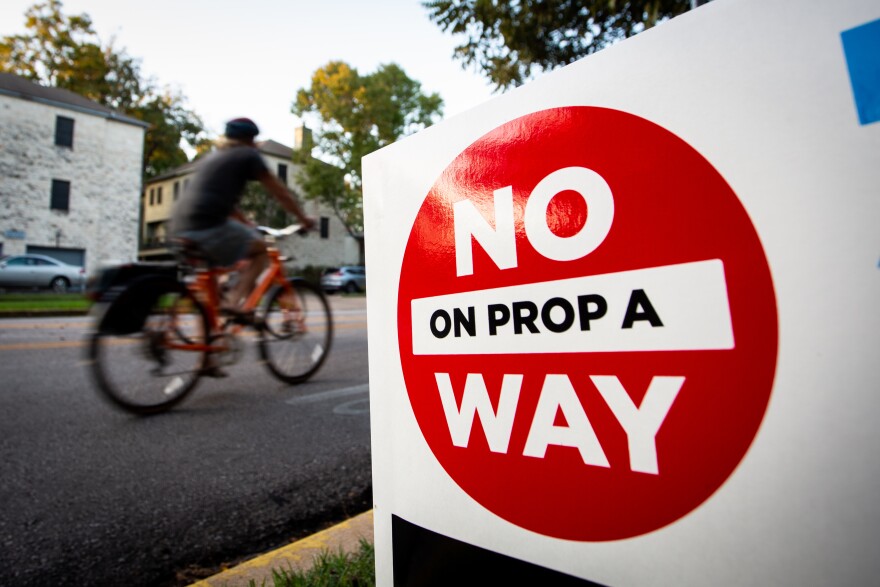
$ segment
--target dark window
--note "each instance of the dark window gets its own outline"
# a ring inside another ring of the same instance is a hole
[[[72,184],[68,181],[62,180],[52,180],[52,186],[50,208],[54,210],[69,211],[70,189]]]
[[[60,146],[73,148],[74,119],[61,116],[57,116],[56,119],[55,140],[55,144]]]
[[[278,164],[278,176],[283,183],[287,186],[288,172],[288,168],[286,164]]]
[[[155,204],[155,191],[152,187],[149,192],[149,205],[152,206]]]
[[[320,238],[325,239],[329,238],[329,218],[325,217],[320,217]]]
[[[156,202],[157,206],[162,204],[162,195],[163,189],[161,186],[157,188],[157,193]]]
[[[173,185],[173,200],[176,201],[178,200],[180,191],[180,185],[179,181],[175,181]]]

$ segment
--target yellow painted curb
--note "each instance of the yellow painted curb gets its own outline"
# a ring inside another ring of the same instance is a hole
[[[247,587],[252,579],[258,587],[265,581],[267,585],[273,585],[272,571],[306,570],[310,568],[316,556],[326,551],[333,553],[341,551],[348,553],[356,551],[359,547],[362,539],[373,542],[373,511],[371,510],[337,525],[274,551],[262,555],[196,583],[190,587]]]

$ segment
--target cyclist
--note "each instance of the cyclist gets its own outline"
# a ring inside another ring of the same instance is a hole
[[[269,170],[256,147],[254,140],[259,133],[257,125],[249,118],[237,118],[226,123],[225,134],[217,149],[199,162],[194,176],[187,189],[173,209],[170,230],[172,236],[194,242],[210,261],[220,266],[230,266],[245,260],[238,281],[223,304],[222,309],[233,314],[253,288],[257,279],[269,263],[265,242],[238,207],[247,182],[253,180],[259,181],[284,209],[297,217],[305,229],[311,229],[316,222],[305,214],[286,186]]]

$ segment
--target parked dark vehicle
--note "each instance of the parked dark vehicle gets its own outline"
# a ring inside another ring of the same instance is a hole
[[[343,291],[349,293],[361,292],[366,290],[366,278],[365,267],[361,266],[343,266],[336,268],[328,268],[325,272],[321,279],[321,284],[324,290],[330,293],[338,291]]]
[[[60,294],[72,289],[80,288],[85,282],[85,271],[83,267],[66,264],[47,256],[34,254],[6,256],[0,259],[0,288],[48,288]]]

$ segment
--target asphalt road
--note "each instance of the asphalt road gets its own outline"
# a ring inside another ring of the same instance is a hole
[[[371,482],[365,300],[331,297],[337,327],[331,357],[313,380],[293,388],[277,382],[257,360],[257,349],[252,342],[227,379],[203,379],[190,397],[169,413],[143,419],[116,410],[99,398],[83,360],[89,321],[82,318],[0,319],[0,585],[183,585],[226,563],[281,545],[371,507]]]

